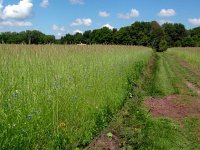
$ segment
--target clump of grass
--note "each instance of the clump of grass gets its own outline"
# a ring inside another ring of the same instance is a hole
[[[50,148],[57,149],[63,149],[81,146],[85,144],[111,121],[112,114],[116,113],[123,104],[126,97],[132,87],[132,84],[137,77],[138,79],[143,68],[152,54],[150,49],[142,47],[114,46],[64,46],[54,45],[44,46],[0,45],[0,137],[0,149],[46,149]]]

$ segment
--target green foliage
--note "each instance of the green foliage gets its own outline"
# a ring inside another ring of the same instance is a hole
[[[164,37],[164,33],[161,27],[158,23],[154,21],[154,22],[151,23],[151,41],[150,39],[151,43],[151,46],[154,50],[159,51],[160,49],[160,42],[163,37]]]
[[[10,44],[47,44],[54,43],[55,41],[55,36],[51,35],[46,35],[40,32],[41,31],[33,30],[34,31],[26,30],[28,31],[23,31],[19,33],[13,32],[8,32],[0,33],[0,43],[5,44],[3,43]]]
[[[182,47],[195,47],[195,43],[193,39],[194,38],[188,37],[186,37],[182,39],[181,44]]]
[[[200,46],[200,27],[189,30],[186,30],[183,24],[171,23],[166,23],[161,26],[155,21],[150,22],[136,22],[129,26],[122,27],[118,30],[114,28],[115,29],[110,29],[106,27],[103,27],[99,29],[90,30],[86,31],[82,34],[83,33],[77,33],[73,35],[67,34],[59,39],[56,40],[54,36],[50,35],[46,35],[40,32],[35,30],[31,31],[24,31],[19,33],[13,32],[5,32],[0,34],[0,43],[13,44],[19,44],[23,43],[30,44],[47,44],[51,43],[62,44],[81,44],[79,43],[88,44],[108,44],[131,45],[136,45],[152,47],[155,51],[165,51],[166,47],[165,42],[161,40],[165,39],[167,43],[168,47],[175,47]]]
[[[163,52],[167,50],[168,46],[168,44],[166,40],[164,39],[162,39],[159,44],[159,50],[157,51],[162,52]]]

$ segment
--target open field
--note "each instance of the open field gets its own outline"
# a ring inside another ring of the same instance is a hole
[[[125,149],[200,149],[200,137],[199,133],[200,119],[200,80],[199,59],[200,52],[199,48],[173,48],[163,53],[157,53],[148,48],[143,47],[121,46],[104,46],[100,45],[92,46],[61,46],[50,45],[46,46],[0,45],[0,149],[71,149],[75,148],[80,149],[84,148],[89,149],[101,149],[105,148],[110,150]]]
[[[171,0],[153,0],[127,0],[123,1],[101,0],[58,0],[0,0],[0,150],[200,150],[200,8],[200,0],[189,1]]]
[[[64,149],[67,147],[81,147],[87,143],[108,124],[112,117],[123,105],[127,96],[128,96],[133,84],[139,77],[148,61],[152,55],[152,50],[148,48],[140,47],[112,46],[56,46],[52,45],[46,46],[1,45],[0,46],[0,149]]]

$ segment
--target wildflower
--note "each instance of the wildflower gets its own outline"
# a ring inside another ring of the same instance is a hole
[[[62,121],[59,125],[59,128],[64,129],[66,126],[67,125],[63,122]]]

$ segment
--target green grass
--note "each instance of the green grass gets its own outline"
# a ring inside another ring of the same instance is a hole
[[[144,86],[147,88],[145,88],[147,95],[152,96],[164,96],[176,93],[178,93],[178,91],[175,86],[174,83],[175,83],[174,80],[176,80],[176,75],[175,77],[173,70],[172,72],[171,68],[166,60],[165,55],[164,53],[157,53],[156,56],[155,66],[154,66],[150,80],[148,80]]]
[[[164,150],[171,149],[175,149],[173,150],[182,149],[189,149],[190,146],[187,138],[186,133],[182,132],[182,131],[178,124],[175,123],[170,120],[162,118],[158,119],[152,118],[152,116],[144,109],[142,109],[142,104],[137,101],[141,101],[141,99],[139,99],[133,98],[132,100],[128,101],[128,102],[123,111],[112,124],[112,128],[114,128],[116,132],[120,139],[121,146],[125,149],[135,149],[146,150],[159,149],[157,150],[166,149]]]
[[[200,119],[198,118],[188,118],[184,120],[185,129],[184,132],[187,133],[188,138],[189,136],[188,140],[190,141],[191,145],[191,149],[200,149],[200,127],[199,129],[200,123]]]
[[[116,46],[57,46],[53,45],[45,46],[2,45],[0,45],[0,149],[64,149],[74,147],[80,147],[86,144],[101,130],[108,124],[114,114],[120,109],[133,86],[132,85],[139,77],[152,54],[151,49],[140,47]]]
[[[169,49],[167,53],[177,56],[181,58],[189,63],[195,67],[200,70],[200,48],[172,48],[170,49]]]
[[[176,63],[180,64],[178,65],[180,71],[181,69],[182,75],[186,76],[184,78],[189,81],[199,86],[200,88],[200,75],[199,77],[200,71],[200,48],[174,48],[172,49],[168,49],[170,50],[166,53],[170,56],[167,57],[171,57],[174,60],[176,60],[175,64]]]
[[[194,118],[190,117],[183,118],[179,121],[164,117],[160,118],[153,117],[149,111],[144,105],[144,100],[148,99],[147,97],[151,96],[159,98],[162,96],[168,96],[172,94],[176,94],[183,97],[181,100],[184,102],[185,100],[192,101],[196,95],[192,94],[192,91],[186,86],[185,81],[190,74],[190,78],[196,81],[199,79],[191,73],[190,70],[187,70],[177,62],[178,58],[168,53],[156,53],[153,63],[150,68],[145,68],[144,78],[143,76],[136,84],[138,85],[133,92],[135,93],[133,98],[128,100],[120,113],[116,117],[112,123],[110,128],[115,131],[120,140],[120,148],[125,149],[154,150],[170,150],[168,149],[176,150],[185,149],[183,150],[200,149],[200,139],[199,128],[200,122],[198,117]],[[177,99],[178,102],[180,99]]]
[[[146,96],[160,96],[168,93],[165,93],[166,89],[162,89],[163,86],[158,87],[157,91],[150,88],[155,88],[159,81],[155,77],[159,75],[157,73],[164,70],[164,76],[167,76],[169,78],[164,82],[170,82],[166,85],[168,85],[174,89],[175,85],[171,83],[176,78],[176,75],[169,65],[165,54],[160,54],[155,54],[154,65],[152,65],[150,69],[146,68],[145,69],[144,77],[135,83],[139,86],[133,90],[135,94],[133,98],[129,99],[119,114],[118,113],[111,124],[110,128],[115,131],[120,140],[120,146],[124,149],[153,150],[151,149],[159,150],[163,149],[166,150],[171,149],[175,150],[184,149],[191,149],[193,140],[189,141],[188,140],[187,132],[181,128],[178,123],[170,119],[164,118],[154,118],[147,109],[144,105],[144,100],[146,100]],[[145,88],[145,92],[141,91]],[[163,65],[166,63],[168,65]],[[158,91],[161,93],[156,93]],[[162,76],[160,77],[166,78]]]

